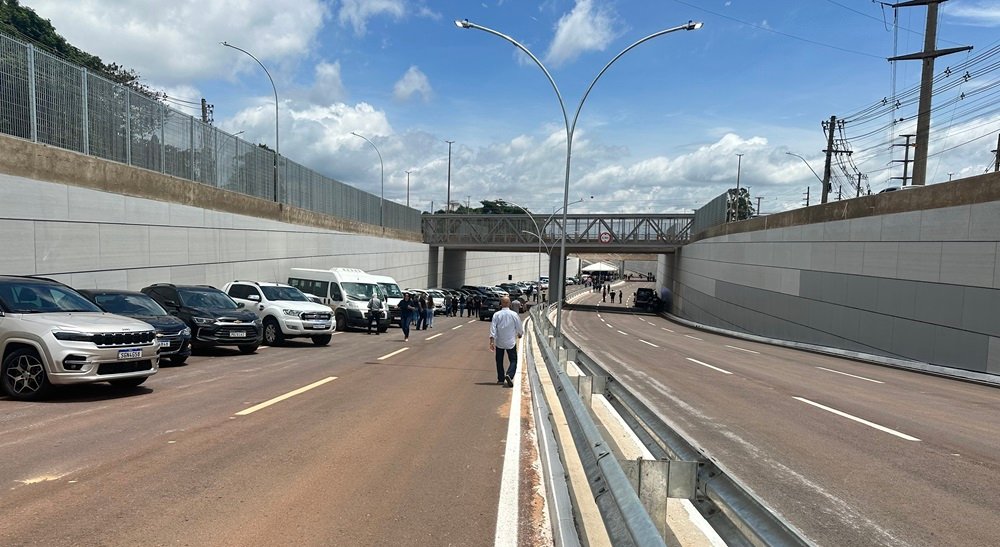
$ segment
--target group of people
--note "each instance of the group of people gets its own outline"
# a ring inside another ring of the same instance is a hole
[[[607,286],[602,286],[602,302],[606,302],[610,295],[611,303],[615,303],[616,290],[611,289]],[[621,290],[617,290],[618,303],[624,303],[623,298],[623,294]]]

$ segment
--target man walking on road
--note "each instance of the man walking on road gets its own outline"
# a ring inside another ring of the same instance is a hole
[[[409,331],[410,333],[411,311],[413,308],[413,303],[410,298],[410,293],[404,293],[403,299],[398,306],[400,313],[400,326],[404,335],[404,342],[408,341]]]
[[[510,309],[510,297],[500,297],[501,310],[492,316],[490,331],[490,348],[495,354],[497,377],[497,384],[503,383],[508,387],[513,387],[512,379],[516,372],[517,364],[517,341],[524,335],[523,326],[518,315]],[[505,374],[503,366],[503,357],[505,352],[508,356],[509,366]]]
[[[376,335],[379,335],[379,321],[382,315],[382,302],[379,298],[377,292],[373,292],[372,296],[368,303],[368,307],[369,313],[367,334],[371,335],[372,327],[374,324]]]

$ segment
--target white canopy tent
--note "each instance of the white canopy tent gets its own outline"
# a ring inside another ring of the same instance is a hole
[[[598,262],[581,268],[582,272],[590,273],[603,272],[617,272],[618,268],[612,265],[602,262]]]

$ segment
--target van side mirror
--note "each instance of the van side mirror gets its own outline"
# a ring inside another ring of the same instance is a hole
[[[257,294],[250,294],[252,295],[248,295],[247,299],[252,301],[259,302],[261,299],[259,295]]]
[[[237,308],[244,308],[245,306],[243,302],[236,302]]]

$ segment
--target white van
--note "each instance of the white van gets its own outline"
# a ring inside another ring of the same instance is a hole
[[[392,277],[381,275],[370,274],[377,282],[383,290],[390,314],[390,323],[399,323],[400,317],[399,303],[403,298],[403,294],[397,283]]]
[[[377,293],[383,302],[387,300],[384,292],[373,276],[357,268],[333,268],[324,270],[301,268],[291,268],[287,283],[305,293],[317,295],[322,301],[333,309],[336,323],[336,330],[343,331],[351,327],[367,328],[369,316],[368,303],[373,293]],[[384,307],[378,322],[378,332],[385,332],[389,325],[389,315]]]

